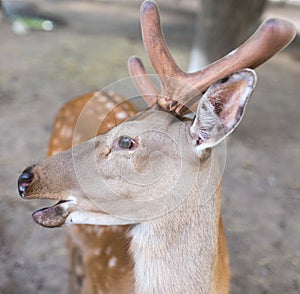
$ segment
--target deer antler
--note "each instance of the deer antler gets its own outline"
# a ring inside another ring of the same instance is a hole
[[[134,56],[132,56],[128,61],[128,70],[130,75],[133,79],[138,90],[143,96],[145,101],[148,105],[149,106],[151,106],[157,102],[157,100],[158,92],[147,75],[144,67],[142,62],[138,57]]]
[[[162,89],[160,95],[146,75],[143,65],[139,59],[133,58],[129,60],[129,65],[131,76],[138,75],[140,77],[133,77],[138,88],[141,92],[146,94],[145,100],[150,105],[156,101],[164,109],[177,115],[181,115],[187,111],[187,105],[205,91],[213,83],[241,69],[249,67],[253,69],[260,65],[284,48],[294,39],[296,32],[294,25],[286,20],[280,19],[270,19],[264,22],[250,38],[239,47],[217,61],[198,71],[193,73],[186,73],[179,68],[172,57],[169,51],[161,28],[158,8],[154,1],[147,0],[141,5],[141,22],[142,32],[145,48],[155,71],[158,75]]]

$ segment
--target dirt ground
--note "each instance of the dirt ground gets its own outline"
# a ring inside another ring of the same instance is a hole
[[[24,201],[18,196],[16,184],[17,177],[24,167],[44,158],[53,119],[57,110],[70,98],[95,89],[100,89],[112,82],[127,77],[126,60],[130,55],[138,55],[147,61],[142,45],[139,27],[139,5],[132,2],[120,5],[105,3],[88,3],[64,1],[38,1],[45,9],[64,19],[67,23],[50,33],[34,32],[24,36],[18,36],[13,33],[8,23],[1,21],[0,26],[0,128],[1,132],[0,157],[1,172],[0,177],[0,294],[66,293],[68,276],[63,229],[46,229],[38,226],[31,220],[31,213],[42,205],[40,201]],[[243,122],[227,143],[227,160],[223,183],[223,211],[230,255],[232,274],[231,293],[300,293],[300,182],[299,178],[300,164],[300,111],[300,43],[298,38],[289,48],[258,69],[258,85]],[[163,6],[161,10],[167,40],[179,64],[185,68],[188,60],[195,16],[192,10],[167,9]],[[300,7],[284,7],[266,10],[269,16],[273,13],[299,19]]]

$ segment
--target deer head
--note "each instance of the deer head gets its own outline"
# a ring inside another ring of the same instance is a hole
[[[133,56],[128,63],[130,73],[136,85],[150,107],[104,134],[66,151],[57,154],[25,169],[18,179],[18,186],[21,197],[27,199],[39,198],[54,199],[60,201],[53,206],[36,211],[33,215],[35,221],[43,226],[55,227],[70,223],[107,225],[139,223],[165,213],[176,208],[185,198],[197,194],[201,202],[206,201],[210,195],[214,195],[218,180],[214,180],[212,187],[205,190],[209,178],[218,178],[216,169],[212,164],[213,148],[228,136],[239,124],[256,83],[256,75],[253,69],[263,63],[290,42],[295,34],[295,29],[288,21],[277,19],[271,19],[262,24],[252,37],[238,48],[214,63],[195,73],[186,73],[179,69],[168,50],[161,28],[157,6],[151,1],[145,1],[141,8],[141,21],[144,44],[150,59],[161,83],[161,92],[154,87],[147,76],[140,60]],[[195,103],[197,108],[193,119],[188,119],[185,115]]]

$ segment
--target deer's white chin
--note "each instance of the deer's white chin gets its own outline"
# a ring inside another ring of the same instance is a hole
[[[102,212],[97,213],[97,212],[74,211],[69,214],[65,221],[66,226],[67,225],[72,224],[79,224],[100,225],[123,225],[134,224],[137,222],[133,220],[122,219]]]

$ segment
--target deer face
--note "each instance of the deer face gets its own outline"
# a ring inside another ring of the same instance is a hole
[[[152,108],[135,116],[130,120],[116,127],[107,133],[45,160],[25,170],[19,180],[19,189],[22,196],[27,199],[38,198],[57,199],[58,203],[52,207],[40,210],[33,214],[33,219],[43,226],[59,226],[67,222],[82,223],[114,224],[136,222],[112,217],[124,214],[130,216],[136,200],[144,205],[145,201],[154,201],[162,196],[156,191],[170,192],[180,177],[180,168],[183,153],[186,157],[188,153],[185,147],[189,140],[187,130],[187,124],[164,111]]]
[[[174,185],[178,177],[176,167],[180,166],[181,154],[188,154],[182,152],[183,144],[188,138],[186,132],[186,125],[169,113],[153,108],[137,115],[130,120],[116,127],[107,133],[45,160],[25,170],[19,180],[19,188],[21,196],[28,199],[37,198],[44,198],[60,200],[57,204],[52,207],[40,210],[33,214],[34,220],[45,226],[58,226],[68,222],[85,222],[81,212],[88,223],[103,223],[103,216],[108,216],[113,209],[115,216],[125,211],[113,207],[117,205],[126,205],[130,210],[134,201],[143,201],[153,199],[157,196],[156,190],[165,191]],[[109,222],[118,223],[128,222],[109,216]],[[108,223],[105,218],[104,223]]]

